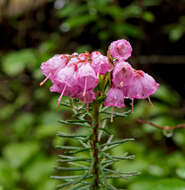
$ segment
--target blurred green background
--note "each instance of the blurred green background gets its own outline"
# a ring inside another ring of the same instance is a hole
[[[133,66],[152,74],[161,85],[157,93],[151,97],[155,108],[151,109],[147,101],[143,100],[136,102],[134,113],[127,118],[116,120],[115,124],[110,126],[113,133],[119,138],[133,137],[137,140],[114,150],[118,153],[128,152],[136,155],[136,159],[132,161],[123,161],[115,167],[127,170],[136,170],[141,172],[140,176],[114,182],[129,190],[185,190],[185,129],[178,129],[173,132],[165,132],[145,124],[137,124],[136,119],[142,119],[149,120],[162,126],[174,126],[180,123],[185,123],[185,86],[184,82],[185,58],[185,0],[170,0],[80,0],[0,0],[0,131],[0,190],[54,190],[56,182],[48,178],[55,173],[56,157],[57,152],[53,146],[59,143],[67,143],[62,139],[58,139],[55,135],[58,130],[71,132],[69,128],[58,124],[57,120],[71,116],[70,112],[56,107],[57,95],[49,93],[50,81],[42,87],[38,86],[43,77],[40,70],[40,64],[56,53],[67,53],[99,50],[105,54],[108,46],[113,40],[127,38],[131,43],[134,49],[133,55],[130,61]],[[126,102],[129,109],[130,102]]]

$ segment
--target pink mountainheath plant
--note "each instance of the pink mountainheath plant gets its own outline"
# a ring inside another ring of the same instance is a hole
[[[111,155],[110,150],[116,146],[134,139],[125,139],[116,141],[112,141],[112,136],[107,132],[106,125],[107,117],[113,122],[113,117],[124,117],[128,115],[128,112],[119,112],[109,111],[110,107],[122,108],[125,107],[124,99],[130,99],[132,103],[132,113],[133,109],[134,99],[148,99],[152,107],[150,96],[155,93],[159,86],[159,85],[154,79],[154,78],[141,70],[137,70],[132,67],[127,60],[131,55],[132,51],[132,47],[128,41],[123,39],[112,42],[110,45],[107,52],[107,56],[102,55],[98,50],[91,53],[87,52],[79,54],[78,53],[68,54],[59,54],[54,56],[47,61],[42,63],[41,69],[46,78],[39,84],[42,85],[49,79],[52,83],[50,90],[52,92],[60,93],[57,105],[61,105],[69,107],[74,113],[76,120],[65,121],[61,120],[60,122],[67,125],[76,125],[88,128],[90,133],[87,136],[71,135],[60,133],[57,135],[64,138],[74,138],[83,146],[80,149],[80,145],[75,147],[58,146],[57,148],[62,149],[66,155],[59,155],[61,163],[76,163],[75,168],[67,167],[56,167],[61,171],[71,172],[74,171],[85,171],[77,176],[53,176],[51,177],[64,181],[56,187],[59,189],[71,189],[69,190],[84,189],[94,190],[103,189],[114,190],[117,188],[110,184],[108,180],[111,176],[118,177],[126,177],[138,173],[130,172],[115,171],[109,167],[115,162],[125,159],[133,159],[131,155],[127,156],[117,157]],[[80,158],[73,156],[69,156],[85,151],[89,152],[89,158]],[[107,134],[111,137],[107,138],[107,143],[102,143],[102,136]],[[68,96],[69,100],[67,103],[62,101],[62,96]],[[89,166],[83,166],[81,162],[89,163]]]

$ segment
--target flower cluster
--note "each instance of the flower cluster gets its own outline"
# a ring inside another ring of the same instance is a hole
[[[152,106],[149,96],[155,93],[155,92],[158,88],[159,85],[151,76],[144,72],[140,70],[136,70],[125,60],[130,57],[132,52],[132,48],[129,42],[123,39],[113,42],[110,46],[108,52],[114,61],[113,60],[114,67],[112,73],[112,88],[108,91],[107,96],[105,103],[106,106],[114,106],[120,108],[124,107],[124,98],[128,98],[132,100],[132,110],[133,108],[133,103],[134,99],[143,99],[148,98]]]
[[[120,108],[125,107],[124,100],[126,97],[132,100],[137,99],[143,99],[148,98],[151,103],[149,96],[153,94],[157,89],[159,85],[151,76],[147,74],[140,70],[135,70],[126,60],[130,57],[132,52],[132,48],[129,42],[124,39],[120,39],[111,43],[108,50],[108,57],[103,55],[99,51],[95,51],[91,53],[87,52],[79,54],[75,53],[71,55],[67,54],[56,55],[45,62],[41,64],[41,69],[43,73],[46,77],[41,83],[41,85],[45,83],[49,78],[53,84],[50,88],[50,92],[56,92],[61,94],[58,100],[58,105],[59,105],[63,96],[70,96],[73,98],[79,98],[84,103],[88,105],[91,102],[96,99],[96,95],[94,91],[99,81],[100,75],[104,75],[108,72],[111,72],[112,76],[112,86],[106,94],[105,106],[112,106]]]
[[[99,51],[95,51],[91,53],[87,52],[79,54],[75,53],[71,55],[66,54],[56,55],[48,60],[47,62],[42,63],[41,68],[42,72],[47,77],[41,83],[41,85],[45,83],[49,78],[53,84],[50,88],[50,92],[56,92],[61,94],[58,100],[58,105],[59,105],[63,96],[70,96],[74,98],[78,98],[82,100],[83,103],[87,104],[93,101],[96,97],[94,91],[95,87],[97,86],[98,82],[99,75],[104,74],[110,71],[110,65],[106,56],[103,56]]]

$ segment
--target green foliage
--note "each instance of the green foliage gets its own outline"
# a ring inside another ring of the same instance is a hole
[[[100,100],[95,102],[92,106],[89,107],[90,112],[86,112],[90,119],[88,120],[84,119],[84,114],[85,106],[80,105],[79,102],[75,103],[72,99],[73,102],[65,103],[61,103],[66,107],[71,108],[71,110],[74,114],[75,120],[59,120],[60,123],[68,127],[74,128],[76,126],[83,128],[86,131],[80,131],[83,133],[74,134],[68,134],[61,132],[57,133],[57,136],[63,139],[70,139],[69,145],[58,145],[55,147],[63,153],[58,155],[59,159],[57,160],[59,164],[56,168],[60,175],[52,176],[52,178],[61,181],[61,184],[57,185],[57,189],[70,189],[72,190],[81,188],[88,189],[92,189],[96,183],[96,179],[99,179],[98,185],[99,189],[116,190],[117,188],[110,183],[110,180],[121,178],[125,179],[130,176],[133,176],[139,174],[136,172],[125,172],[123,167],[123,170],[114,170],[113,167],[114,163],[121,163],[121,161],[134,159],[133,155],[124,154],[122,155],[112,154],[112,150],[121,145],[134,140],[130,138],[119,140],[113,140],[113,135],[111,135],[107,128],[107,124],[106,120],[111,118],[107,117],[105,120],[105,115],[112,115],[108,108],[96,109],[97,105],[102,105],[100,104],[105,100],[100,98]],[[128,112],[123,113],[114,112],[113,117],[123,117],[128,116]],[[96,116],[101,119],[96,121]],[[94,173],[96,167],[97,173]]]
[[[34,143],[28,142],[30,143],[18,143],[10,144],[4,148],[4,155],[5,159],[9,161],[10,165],[14,168],[19,168],[21,167],[28,162],[31,157],[35,156],[35,155],[38,151],[38,145]]]
[[[177,23],[168,25],[164,27],[164,30],[167,34],[168,32],[169,38],[172,42],[173,42],[177,41],[182,38],[185,33],[185,16],[181,16],[179,19],[179,21]]]
[[[14,52],[10,53],[2,59],[2,65],[3,71],[7,74],[11,76],[15,76],[19,74],[27,67],[31,67],[36,61],[36,57],[34,51],[31,49],[26,49],[16,52]]]
[[[114,5],[109,1],[99,1],[90,0],[86,4],[82,5],[77,3],[70,3],[65,5],[65,7],[58,11],[57,14],[59,18],[65,18],[63,26],[66,25],[69,30],[73,28],[81,28],[93,23],[92,31],[96,33],[100,28],[101,30],[99,36],[99,40],[107,40],[110,36],[120,36],[125,35],[139,38],[143,37],[143,34],[139,27],[129,23],[127,19],[137,18],[135,19],[143,18],[147,22],[154,22],[155,17],[152,13],[148,11],[144,12],[142,10],[138,4],[134,2],[123,8]],[[111,17],[111,19],[106,19],[107,15]],[[109,29],[106,32],[105,29]],[[108,32],[111,31],[111,33]]]
[[[54,190],[57,182],[48,177],[56,174],[54,168],[56,156],[59,150],[54,150],[54,145],[64,145],[79,146],[73,139],[56,137],[56,131],[61,131],[65,134],[80,135],[87,135],[88,128],[79,128],[75,126],[72,130],[66,125],[55,122],[62,119],[71,120],[71,110],[64,105],[61,110],[56,107],[57,95],[48,93],[48,87],[52,84],[48,82],[45,87],[40,88],[39,84],[43,77],[39,68],[41,63],[55,54],[77,50],[78,52],[91,51],[93,46],[104,51],[105,44],[114,39],[119,39],[125,36],[130,38],[135,45],[146,37],[140,27],[140,21],[144,22],[144,28],[149,26],[148,33],[151,27],[156,26],[159,35],[166,34],[174,43],[181,42],[184,37],[184,16],[180,16],[167,19],[169,14],[161,18],[159,11],[168,9],[170,4],[174,7],[179,4],[180,9],[173,8],[171,16],[180,12],[182,0],[177,2],[156,0],[143,0],[144,11],[141,9],[136,0],[132,1],[122,1],[122,6],[107,0],[89,0],[85,1],[68,1],[63,8],[55,11],[52,0],[46,6],[33,11],[26,11],[27,14],[20,17],[1,18],[1,33],[0,68],[0,170],[0,190]],[[128,157],[125,151],[136,155],[136,159],[113,163],[115,168],[130,171],[139,171],[141,175],[124,180],[112,179],[112,183],[129,190],[148,190],[152,189],[159,190],[180,190],[184,188],[185,144],[185,129],[178,129],[169,137],[161,131],[146,124],[140,125],[135,122],[136,117],[146,119],[161,125],[175,125],[179,123],[184,123],[184,111],[182,107],[182,97],[174,90],[163,85],[152,98],[154,105],[152,110],[146,101],[135,102],[134,113],[130,114],[127,120],[122,119],[119,115],[116,119],[115,124],[111,124],[109,131],[101,128],[101,132],[121,138],[135,137],[135,142],[126,143],[120,147],[116,147],[111,151],[118,156]],[[77,153],[79,158],[88,156],[86,151]],[[167,21],[161,27],[157,27],[161,20]],[[104,114],[105,119],[110,119],[110,114]],[[155,44],[151,41],[149,48]],[[174,54],[179,52],[174,48]],[[14,35],[9,37],[10,32]],[[90,44],[91,40],[95,45]],[[160,47],[156,48],[161,51]]]
[[[167,179],[158,180],[154,179],[144,180],[144,179],[139,182],[135,183],[132,186],[131,184],[130,190],[141,190],[139,189],[148,190],[148,189],[155,190],[183,190],[185,186],[185,183],[184,182],[177,179],[171,178],[165,178]]]

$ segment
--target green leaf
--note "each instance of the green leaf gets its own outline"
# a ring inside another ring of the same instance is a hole
[[[182,149],[185,145],[185,129],[183,129],[175,131],[174,136],[173,134],[173,139],[174,141],[177,145],[182,147]],[[181,123],[185,123],[185,121],[183,122]]]
[[[106,165],[106,167],[109,165],[113,164],[114,162],[118,162],[122,160],[130,160],[135,159],[135,156],[131,155],[132,156],[129,156],[125,157],[127,156],[121,157],[117,157],[111,156],[107,157],[111,160],[109,160],[102,162],[102,165]]]
[[[61,18],[68,17],[73,17],[83,13],[86,11],[87,11],[87,9],[86,5],[76,5],[72,3],[70,3],[70,5],[65,7],[60,10],[58,10],[57,15],[57,16]]]
[[[181,26],[177,26],[173,28],[169,33],[169,37],[171,41],[178,41],[183,35],[185,31]]]
[[[178,168],[176,171],[177,174],[180,178],[185,179],[185,167],[183,168]]]
[[[36,127],[35,136],[37,139],[47,138],[51,136],[54,137],[56,133],[56,131],[58,131],[60,127],[61,126],[45,125],[40,125],[42,126],[38,126]]]
[[[14,168],[12,168],[8,162],[9,161],[7,161],[0,159],[0,184],[4,186],[3,187],[7,188],[8,189],[12,189],[16,184],[18,180],[19,182],[21,175],[20,177],[20,173]]]
[[[56,148],[60,149],[69,150],[70,150],[70,151],[66,153],[71,155],[72,154],[77,154],[77,153],[89,151],[90,148],[85,148],[72,147],[72,149],[69,145],[69,147],[63,146],[57,146]],[[76,148],[76,150],[74,149]],[[72,151],[73,150],[75,151]]]
[[[68,122],[73,123],[89,123],[91,121],[87,120],[68,120]]]
[[[57,189],[58,189],[68,186],[80,183],[82,180],[87,178],[88,174],[88,172],[86,172],[86,173],[76,180],[74,180],[64,184],[57,185]]]
[[[15,110],[15,105],[13,104],[9,104],[3,107],[1,107],[0,118],[0,119],[4,120],[5,119],[9,119],[14,112]]]
[[[78,178],[82,177],[79,175],[77,176],[51,176],[52,179],[62,180],[66,181],[64,180],[69,180],[77,178]]]
[[[156,97],[165,102],[171,105],[172,105],[176,106],[179,102],[179,98],[180,98],[178,93],[175,91],[166,87],[166,86],[161,85],[157,91],[153,96],[154,97]]]
[[[57,136],[67,138],[78,138],[78,137],[82,138],[86,138],[88,136],[82,135],[70,135],[59,132],[58,134],[57,132]]]
[[[34,51],[31,49],[25,49],[23,50],[12,52],[3,57],[2,62],[2,68],[5,73],[11,76],[15,76],[21,73],[26,67],[31,65],[35,63],[33,62],[36,62],[36,57]]]
[[[81,148],[80,147],[66,146],[56,146],[56,149],[69,150],[81,150]]]
[[[152,13],[152,12],[147,11],[143,13],[142,17],[145,21],[150,22],[151,22],[151,23],[155,21],[155,17]]]
[[[87,186],[88,184],[89,183],[82,184],[84,183],[80,184],[76,186],[69,189],[70,190],[87,190],[89,188],[83,186]],[[85,187],[83,188],[80,187]]]
[[[143,0],[143,5],[146,6],[158,6],[160,4],[161,0]]]
[[[77,122],[72,121],[72,123],[69,119],[68,121],[63,120],[59,120],[59,124],[60,123],[67,125],[73,125],[85,127],[91,128],[91,126],[90,125],[86,123],[80,122],[77,121]]]
[[[88,24],[89,23],[96,20],[96,16],[94,15],[80,15],[82,16],[77,16],[73,18],[68,19],[65,21],[66,23],[69,27],[70,28],[81,27]]]
[[[15,121],[12,126],[13,126],[16,132],[16,134],[21,136],[24,137],[26,132],[27,132],[30,127],[32,127],[34,120],[34,115],[30,113],[22,113],[24,114],[20,114]]]
[[[108,135],[111,135],[111,133],[105,128],[99,128],[97,129],[104,132]]]
[[[138,38],[143,38],[144,36],[143,31],[142,33],[141,29],[137,26],[131,24],[126,23],[122,24],[116,24],[113,26],[114,30],[115,33],[119,36],[124,34],[131,37]]]
[[[101,13],[112,16],[114,18],[119,18],[121,17],[122,19],[123,11],[123,10],[117,6],[112,5],[110,6],[98,5],[100,6],[96,6],[96,9]]]
[[[74,158],[70,159],[62,159],[56,160],[61,163],[72,162],[76,162],[83,161],[87,162],[91,161],[91,159],[85,158]],[[60,155],[59,154],[59,156],[60,156]]]
[[[40,182],[38,186],[37,184],[37,189],[34,190],[54,190],[56,186],[56,181],[52,180],[53,179],[49,180],[48,181],[48,176],[46,180],[44,180],[41,184]]]
[[[113,143],[106,143],[100,146],[105,147],[109,147],[113,145],[119,145],[130,141],[134,141],[134,139],[132,138],[128,139],[124,139],[112,142]]]
[[[51,177],[53,170],[53,166],[55,162],[55,158],[49,158],[43,155],[37,155],[37,157],[35,157],[34,161],[31,162],[28,167],[25,168],[24,174],[24,178],[31,184],[35,184],[35,185],[44,181],[44,182],[48,181],[50,175]]]
[[[9,144],[4,148],[3,153],[5,157],[10,163],[12,167],[16,168],[20,167],[28,161],[33,156],[39,151],[39,145],[34,142],[25,142],[23,143],[15,143]]]
[[[77,168],[63,167],[56,167],[57,170],[62,171],[81,171],[88,170],[88,168],[87,167],[81,168]]]
[[[114,117],[124,117],[128,116],[131,112],[132,111],[122,112],[124,113],[118,112],[104,111],[99,112],[102,113],[110,115],[113,114]]]
[[[137,18],[141,15],[142,11],[140,7],[136,4],[132,3],[134,4],[131,4],[125,8],[124,9],[123,14],[122,12],[122,16],[124,19],[133,18]]]
[[[57,119],[58,120],[61,118],[59,113],[57,113],[53,111],[54,112],[50,111],[51,112],[47,111],[43,113],[41,117],[41,121],[43,125],[52,125],[50,126],[56,125],[60,125],[57,123]]]
[[[143,181],[137,182],[131,185],[129,189],[130,190],[150,190],[148,189],[153,190],[184,190],[185,188],[185,182],[181,180],[174,178],[165,178],[167,179],[154,180],[154,179],[150,181]]]

